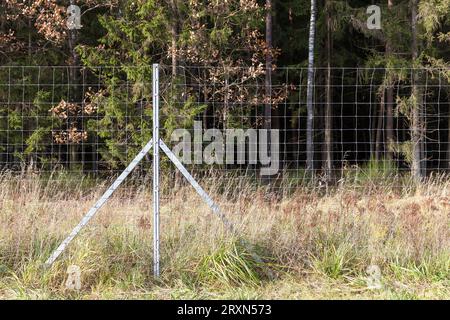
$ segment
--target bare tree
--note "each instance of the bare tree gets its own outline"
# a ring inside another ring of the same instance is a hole
[[[314,174],[314,153],[313,130],[314,110],[313,106],[314,84],[314,54],[315,34],[316,12],[316,0],[311,0],[310,28],[309,35],[309,48],[308,69],[307,92],[307,135],[306,144],[307,142],[306,151],[307,155],[306,166],[307,173]]]

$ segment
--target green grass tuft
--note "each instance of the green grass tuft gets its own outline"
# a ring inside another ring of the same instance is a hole
[[[345,277],[355,276],[358,270],[360,269],[357,257],[352,246],[343,243],[338,246],[334,244],[326,244],[320,244],[318,253],[312,256],[311,263],[314,270],[332,279],[339,279]]]
[[[199,281],[202,283],[223,285],[227,287],[244,286],[258,286],[263,279],[261,269],[263,267],[244,246],[237,241],[223,244],[216,250],[202,259],[198,267],[197,273]]]

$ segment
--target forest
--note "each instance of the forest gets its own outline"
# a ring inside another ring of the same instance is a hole
[[[280,130],[280,147],[283,169],[319,172],[330,179],[345,166],[358,166],[373,162],[388,161],[398,170],[409,171],[418,179],[436,171],[447,171],[450,167],[450,48],[450,0],[389,0],[376,2],[339,0],[229,0],[125,0],[33,1],[7,0],[0,3],[0,164],[3,169],[18,169],[31,164],[42,170],[52,170],[59,167],[86,172],[121,169],[151,137],[151,87],[153,63],[161,63],[163,92],[162,125],[166,139],[175,128],[192,128],[194,121],[203,121],[203,128],[263,128]],[[373,3],[381,8],[381,29],[371,29],[365,24],[368,18],[367,7]],[[67,9],[71,4],[81,7],[81,24],[79,28],[67,28]]]

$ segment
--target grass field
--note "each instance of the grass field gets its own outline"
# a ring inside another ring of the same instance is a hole
[[[450,182],[442,178],[433,179],[419,186],[406,180],[399,188],[391,179],[375,182],[368,180],[357,186],[349,182],[330,190],[300,188],[294,193],[283,196],[252,189],[249,185],[216,187],[205,186],[236,225],[240,236],[251,244],[266,263],[261,266],[235,236],[227,233],[220,222],[189,187],[183,186],[176,189],[166,186],[161,203],[161,258],[162,276],[159,280],[152,277],[151,193],[148,187],[127,185],[117,193],[60,258],[51,269],[43,269],[42,265],[50,253],[76,224],[107,186],[106,182],[93,188],[91,183],[81,179],[71,183],[63,180],[50,180],[27,174],[17,177],[4,173],[0,179],[0,299],[282,299],[450,299]],[[68,265],[78,265],[82,272],[82,288],[78,292],[65,288],[66,272]],[[376,288],[368,288],[368,268],[378,268],[382,271]],[[268,269],[272,270],[274,278],[267,277]]]

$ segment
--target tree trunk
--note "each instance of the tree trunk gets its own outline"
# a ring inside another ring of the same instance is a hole
[[[386,152],[386,158],[392,161],[393,157],[393,146],[395,141],[394,136],[393,123],[394,123],[393,119],[394,97],[394,90],[391,84],[386,90],[386,144],[385,148]]]
[[[448,132],[447,149],[447,169],[449,169],[450,171],[450,90],[447,94],[448,106],[448,127],[447,125]]]
[[[325,121],[324,154],[324,172],[327,183],[332,178],[333,162],[332,130],[333,124],[332,97],[331,78],[331,62],[332,40],[332,20],[330,9],[331,1],[327,0],[326,6],[327,42],[326,40],[327,62],[326,89],[326,99],[325,116],[324,123]]]
[[[272,0],[266,0],[266,58],[265,56],[266,63],[265,86],[265,97],[264,120],[264,128],[270,131],[272,123],[272,99],[271,95],[272,85],[272,31]],[[268,149],[270,151],[270,145]]]
[[[394,96],[394,91],[393,84],[389,83],[386,90],[386,144],[385,148],[386,152],[386,158],[392,161],[393,157],[392,147],[394,142],[393,123],[393,118]],[[388,57],[392,54],[392,50],[389,38],[387,36],[386,44],[386,48],[385,52],[387,57]],[[388,0],[388,9],[391,10],[393,6],[393,0]]]
[[[383,90],[380,99],[379,109],[377,117],[377,128],[376,135],[375,154],[375,158],[377,161],[381,159],[381,155],[383,151],[383,146],[384,136],[383,131],[384,123],[385,101],[385,90]]]
[[[309,46],[308,71],[307,96],[307,122],[306,157],[307,155],[306,164],[306,170],[309,175],[314,176],[314,155],[313,128],[314,110],[313,106],[314,84],[314,55],[315,33],[316,11],[316,0],[311,0],[311,13],[310,17]]]
[[[227,132],[226,131],[228,127],[228,122],[229,102],[229,77],[228,70],[229,69],[225,68],[226,72],[225,76],[225,80],[224,84],[225,86],[224,99],[223,121],[223,132]]]
[[[177,0],[170,0],[170,5],[172,13],[172,17],[170,26],[171,34],[171,50],[172,74],[173,78],[175,78],[177,74],[178,59],[177,50],[178,46],[177,45],[178,41],[179,29],[179,15],[178,11]]]
[[[177,51],[178,47],[179,27],[179,13],[178,9],[177,0],[170,0],[169,4],[172,15],[170,24],[171,38],[171,54],[172,72],[171,70],[172,76],[172,84],[174,87],[177,80],[178,72],[178,55]],[[176,189],[182,185],[184,180],[180,171],[176,169],[175,175],[175,179],[174,184]],[[174,92],[175,96],[173,98],[177,101],[180,97],[179,93],[177,93],[175,88]],[[205,114],[207,111],[205,109]],[[203,127],[206,128],[206,126]]]
[[[272,61],[273,63],[272,50],[273,46],[272,39],[273,24],[272,9],[272,0],[266,0],[265,8],[266,10],[266,19],[265,17],[266,29],[265,31],[266,35],[266,44],[265,67],[266,71],[265,76],[265,86],[264,125],[264,129],[270,131],[272,128]],[[268,155],[271,151],[271,145],[270,136],[269,132],[267,136],[268,138],[267,145]],[[265,183],[270,183],[270,176],[263,176],[261,180]]]
[[[76,51],[76,47],[78,39],[78,33],[77,29],[69,30],[69,36],[68,41],[71,58],[70,60],[69,67],[70,68],[69,72],[71,88],[71,93],[68,98],[69,102],[78,103],[82,100],[81,99],[79,89],[79,77],[78,75],[80,63],[80,57]],[[78,161],[79,156],[78,151],[78,145],[74,142],[69,142],[69,161],[71,169],[75,169]],[[69,124],[68,131],[70,128],[71,124],[76,122],[77,119],[69,118],[68,119]],[[70,5],[75,5],[75,0],[70,0]]]
[[[421,119],[422,95],[419,82],[420,78],[419,72],[415,70],[413,71],[412,88],[413,104],[411,114],[411,131],[412,153],[412,174],[415,179],[419,181],[423,178],[422,161],[422,123]],[[419,53],[418,49],[417,24],[417,12],[418,0],[411,0],[411,14],[412,36],[412,58],[414,65],[417,61]]]

